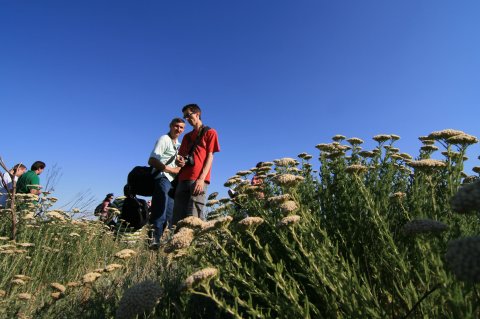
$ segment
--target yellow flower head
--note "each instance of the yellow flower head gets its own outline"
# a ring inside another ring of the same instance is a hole
[[[284,195],[280,195],[268,198],[267,201],[272,204],[280,204],[291,199],[292,198],[290,194],[282,194]]]
[[[432,152],[438,150],[438,149],[439,148],[434,145],[425,145],[420,148],[423,151],[428,152]]]
[[[299,222],[301,218],[299,215],[292,215],[290,216],[284,217],[277,225],[277,227],[280,227],[293,225]]]
[[[96,272],[92,272],[85,274],[82,279],[84,283],[91,283],[95,281],[100,277],[101,277],[101,274]]]
[[[114,263],[112,264],[110,264],[105,267],[105,271],[107,272],[111,272],[117,269],[120,269],[124,266],[119,264]]]
[[[471,145],[477,143],[478,143],[478,139],[474,136],[467,134],[460,134],[447,138],[447,140],[446,141],[451,144],[463,145],[464,146]]]
[[[346,141],[352,145],[359,145],[364,143],[365,142],[361,139],[356,137],[353,137],[346,140]]]
[[[298,207],[295,201],[286,201],[279,205],[280,210],[284,213],[289,213],[294,211],[298,209]]]
[[[391,135],[383,134],[378,134],[380,135],[375,135],[373,138],[373,140],[378,141],[376,142],[382,143],[386,141],[391,139]]]
[[[427,233],[435,233],[442,232],[448,229],[448,226],[438,221],[427,219],[419,219],[417,220],[413,220],[407,223],[403,226],[402,230],[405,235],[411,235],[409,236]]]
[[[184,227],[179,230],[171,239],[166,245],[164,249],[165,254],[166,253],[170,253],[177,250],[184,249],[189,247],[194,238],[194,230],[190,229],[191,228]]]
[[[445,255],[445,259],[449,267],[458,279],[470,283],[476,283],[480,282],[480,265],[478,261],[480,260],[480,237],[476,236],[477,237],[470,237],[460,238],[452,241],[448,244],[447,251]]]
[[[198,271],[189,276],[184,282],[182,288],[185,289],[193,288],[199,284],[201,283],[209,280],[218,274],[218,270],[217,269],[212,267],[208,267]]]
[[[116,313],[116,319],[125,319],[136,318],[144,315],[149,315],[153,310],[163,294],[161,287],[156,283],[150,280],[146,280],[131,287],[126,290],[121,299]]]
[[[55,282],[50,284],[51,288],[55,289],[62,293],[65,292],[66,288],[65,286],[59,283]]]
[[[292,158],[283,158],[275,160],[274,161],[275,165],[277,166],[284,167],[293,166],[298,164],[297,160],[296,160]]]
[[[433,159],[421,159],[423,160],[412,161],[408,163],[407,164],[415,169],[424,170],[430,170],[435,169],[442,168],[446,166],[446,163],[442,161]]]
[[[28,281],[32,279],[31,277],[25,275],[19,274],[18,275],[14,275],[14,278],[23,280],[24,281]]]
[[[26,284],[25,281],[24,281],[21,279],[13,279],[11,282],[11,284],[16,285],[24,285]]]
[[[115,257],[122,259],[127,259],[137,254],[137,252],[133,250],[129,249],[123,249],[115,254]]]
[[[427,136],[431,139],[439,140],[440,139],[447,139],[456,135],[464,134],[466,134],[462,131],[451,129],[447,129],[439,131],[434,131]]]
[[[20,300],[30,300],[32,297],[33,296],[29,293],[21,293],[17,295],[17,298]]]
[[[298,184],[300,182],[304,180],[304,177],[296,175],[290,174],[279,174],[274,177],[273,181],[277,184],[283,186],[294,186]]]
[[[177,230],[183,227],[187,227],[193,229],[200,229],[203,227],[204,221],[201,219],[197,217],[193,216],[189,216],[181,220],[177,223]]]
[[[238,225],[248,229],[249,228],[253,228],[263,223],[264,221],[264,219],[260,217],[246,217],[238,222]]]
[[[348,173],[351,174],[358,174],[366,172],[368,168],[366,166],[359,164],[353,164],[349,166],[344,170]]]
[[[343,135],[338,134],[332,137],[333,142],[334,141],[339,142],[345,139],[346,137]]]

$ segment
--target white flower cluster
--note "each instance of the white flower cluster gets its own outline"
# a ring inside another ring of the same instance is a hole
[[[345,171],[350,174],[357,174],[365,172],[368,168],[366,166],[359,164],[353,164],[347,167],[346,167]]]
[[[115,254],[115,257],[122,259],[127,259],[137,254],[136,251],[129,249],[123,249]]]
[[[202,229],[203,227],[204,221],[197,217],[193,216],[189,216],[181,220],[177,223],[177,231],[183,227],[187,227],[193,229]]]
[[[439,140],[440,139],[447,139],[454,136],[462,134],[466,134],[462,131],[451,129],[446,129],[439,131],[435,131],[429,134],[427,138]]]
[[[194,273],[187,278],[184,282],[182,287],[183,289],[188,288],[192,288],[204,281],[208,280],[217,275],[218,271],[216,268],[208,267]]]
[[[264,222],[264,219],[260,217],[246,217],[238,222],[238,225],[245,228],[252,228],[261,224]]]
[[[171,239],[166,245],[164,249],[165,254],[166,253],[170,253],[181,249],[188,248],[193,240],[194,238],[194,230],[190,229],[191,228],[184,227],[179,230]]]
[[[294,166],[298,164],[297,160],[296,160],[292,158],[280,158],[282,159],[278,159],[274,160],[275,165],[278,166],[285,167],[290,166]]]
[[[293,186],[297,185],[300,182],[304,180],[304,178],[305,177],[296,175],[290,174],[277,174],[273,179],[274,182],[279,185],[284,186]]]
[[[441,168],[446,166],[446,163],[442,161],[433,159],[421,159],[423,160],[413,161],[406,163],[410,166],[416,169],[423,170],[433,169],[437,168]]]
[[[441,222],[429,219],[419,219],[413,220],[408,222],[403,226],[402,231],[405,235],[410,235],[412,236],[420,234],[431,233],[436,233],[444,231],[448,229],[448,226]]]
[[[116,313],[116,319],[131,319],[139,317],[143,315],[147,315],[152,312],[162,295],[162,289],[158,284],[150,280],[146,280],[133,286],[126,290],[119,303]]]
[[[451,200],[451,206],[453,210],[459,213],[466,213],[474,211],[480,211],[480,181],[474,181],[476,182],[469,183],[462,185],[454,196]]]
[[[466,282],[476,283],[480,282],[480,236],[461,238],[452,241],[448,244],[447,251],[445,255],[445,258],[449,267],[456,276],[459,279]]]
[[[293,225],[299,222],[301,218],[299,215],[293,215],[285,217],[279,222],[278,221],[277,227],[280,227]]]
[[[478,142],[478,139],[474,136],[467,134],[458,134],[460,135],[456,135],[449,138],[447,138],[447,142],[452,144],[465,145],[470,145],[474,144]]]

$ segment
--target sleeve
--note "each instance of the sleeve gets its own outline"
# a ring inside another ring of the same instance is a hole
[[[206,149],[207,153],[211,153],[220,152],[220,145],[219,145],[217,132],[213,129],[211,129],[206,133],[205,137],[206,139]]]
[[[151,158],[154,158],[160,161],[161,161],[161,156],[165,151],[166,149],[165,136],[161,136],[157,141],[150,155]]]

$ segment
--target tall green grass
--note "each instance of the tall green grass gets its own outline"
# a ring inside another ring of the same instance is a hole
[[[472,181],[468,187],[477,187],[474,177],[464,177],[463,165],[468,146],[477,142],[475,137],[453,130],[443,130],[421,138],[423,145],[415,159],[396,148],[397,135],[380,135],[373,137],[378,145],[372,150],[362,150],[362,139],[335,136],[331,143],[317,144],[319,165],[313,155],[301,153],[297,159],[284,158],[247,170],[240,171],[225,183],[239,194],[233,200],[212,198],[208,205],[208,221],[189,218],[180,222],[168,243],[159,251],[148,251],[145,239],[126,240],[122,233],[111,232],[100,223],[45,215],[27,219],[28,209],[19,209],[19,229],[16,243],[3,239],[0,255],[0,287],[4,295],[0,300],[0,314],[9,317],[21,314],[33,317],[124,318],[145,313],[152,318],[393,318],[467,318],[480,316],[476,277],[480,272],[479,264],[451,243],[454,239],[479,235],[478,206],[460,209],[465,197],[461,197],[453,210],[450,202],[463,182]],[[8,213],[0,214],[0,236],[9,236]],[[126,247],[136,252],[124,260],[114,254]],[[73,285],[60,294],[51,286],[53,282]],[[265,181],[259,186],[250,185],[249,180],[255,173]],[[97,271],[101,276],[93,282],[87,282],[83,275]],[[32,277],[23,284],[14,284],[15,274]],[[470,240],[471,255],[477,254],[476,241]],[[31,293],[31,300],[19,300],[19,293]],[[118,264],[122,267],[109,272],[111,264]],[[452,263],[457,257],[469,264]],[[19,243],[33,243],[32,247],[22,247]]]

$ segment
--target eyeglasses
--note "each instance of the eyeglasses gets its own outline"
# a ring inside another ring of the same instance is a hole
[[[182,118],[186,119],[190,118],[194,113],[195,115],[195,112],[191,112],[191,113],[184,115],[184,117]]]

